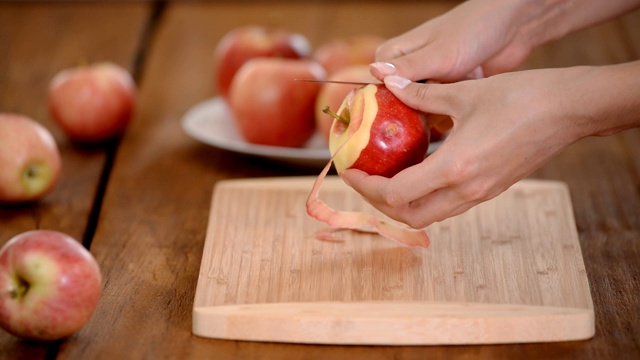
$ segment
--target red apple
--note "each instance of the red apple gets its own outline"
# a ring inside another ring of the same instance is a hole
[[[256,57],[305,58],[311,54],[311,47],[309,41],[304,35],[291,31],[263,26],[243,26],[228,32],[219,42],[214,53],[217,90],[221,96],[227,98],[232,81],[236,73],[244,63]]]
[[[55,340],[70,336],[84,325],[91,316],[100,298],[102,289],[100,269],[94,257],[78,242],[66,234],[48,230],[34,230],[17,235],[8,241],[0,250],[0,326],[13,335],[24,338],[39,340]]]
[[[319,46],[312,55],[315,60],[325,67],[326,71],[330,75],[343,68],[352,65],[367,65],[375,61],[375,54],[377,49],[385,40],[384,38],[376,35],[368,34],[360,34],[342,38],[334,39]]]
[[[345,169],[353,168],[361,170],[371,175],[380,175],[386,177],[391,177],[403,169],[421,162],[426,156],[429,144],[429,129],[424,114],[405,105],[382,84],[375,85],[371,84],[350,92],[335,115],[335,119],[332,127],[329,145],[331,154],[335,154],[334,161],[335,168],[340,175]]]
[[[75,141],[89,143],[106,141],[122,134],[130,121],[135,104],[136,86],[129,72],[115,64],[109,63],[99,63],[89,66],[81,66],[64,70],[55,75],[50,84],[48,98],[49,112],[54,121]]]
[[[325,80],[325,70],[317,63],[309,60],[274,58],[256,58],[246,63],[238,72],[232,83],[229,96],[229,102],[237,127],[248,143],[288,147],[301,147],[308,141],[315,131],[314,108],[316,97],[321,85],[317,83],[299,81],[295,79],[306,79]]]
[[[361,87],[357,85],[332,83],[329,82],[322,85],[316,100],[315,111],[315,115],[316,127],[324,139],[329,143],[329,134],[334,118],[326,113],[322,110],[327,106],[331,109],[338,109],[349,92],[356,88]],[[327,80],[332,81],[362,82],[363,83],[380,83],[370,72],[368,65],[350,65],[337,71],[328,77]]]
[[[43,126],[31,118],[17,114],[0,113],[0,202],[7,203],[16,203],[34,201],[43,197],[54,189],[58,181],[61,169],[61,157],[55,140],[49,131]]]

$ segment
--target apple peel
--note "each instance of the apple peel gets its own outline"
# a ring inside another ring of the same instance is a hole
[[[333,230],[321,230],[316,234],[316,238],[320,240],[331,241],[340,241],[332,235],[332,232],[342,229],[348,229],[365,232],[373,232],[407,247],[420,247],[427,248],[430,243],[430,239],[424,230],[414,230],[400,227],[363,212],[334,210],[319,198],[319,194],[322,182],[328,173],[333,160],[334,154],[331,158],[314,183],[306,202],[307,213],[312,217],[327,224]]]

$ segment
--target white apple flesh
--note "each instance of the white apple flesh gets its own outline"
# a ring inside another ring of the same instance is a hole
[[[346,169],[353,168],[361,170],[371,175],[378,175],[386,177],[391,177],[403,169],[421,162],[427,154],[429,143],[429,129],[424,114],[408,107],[397,98],[382,84],[371,84],[355,90],[348,94],[338,111],[333,114],[335,118],[331,130],[329,145],[335,167],[339,175]]]
[[[315,115],[316,127],[322,137],[328,144],[330,131],[334,118],[322,110],[327,106],[331,109],[338,109],[349,92],[361,86],[355,85],[339,83],[333,83],[330,81],[340,81],[364,83],[380,83],[369,71],[369,65],[349,65],[328,76],[328,82],[323,84],[317,96],[315,108]]]
[[[100,269],[94,257],[77,241],[63,233],[47,230],[34,230],[15,236],[0,249],[0,326],[10,333],[21,338],[48,341],[68,337],[80,329],[90,318],[100,298],[102,289]]]
[[[0,116],[0,203],[18,203],[34,201],[40,199],[53,190],[58,181],[61,169],[61,157],[55,140],[50,132],[38,122],[24,115],[3,113]]]

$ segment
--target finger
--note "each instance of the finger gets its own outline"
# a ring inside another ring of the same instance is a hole
[[[429,83],[423,84],[412,82],[406,78],[394,75],[384,77],[384,82],[388,89],[405,104],[412,108],[428,113],[444,115],[452,115],[453,110],[459,105],[456,94],[457,83],[451,84],[447,84]]]
[[[423,228],[435,223],[460,214],[466,211],[478,203],[465,201],[455,189],[455,187],[446,187],[433,192],[409,204],[409,206],[398,208],[399,212],[391,213],[390,217],[416,228]]]
[[[402,34],[388,40],[378,47],[376,51],[376,61],[387,62],[409,54],[426,45],[429,41],[429,37],[424,35],[429,33],[424,29],[428,26],[426,22]]]
[[[461,213],[469,209],[474,203],[465,203],[460,195],[451,187],[439,188],[412,201],[405,202],[401,200],[402,204],[390,204],[387,191],[393,182],[392,180],[377,176],[370,176],[361,171],[352,169],[343,172],[343,177],[349,183],[374,207],[389,217],[415,228],[423,228],[433,223]]]
[[[448,183],[445,176],[439,176],[436,174],[442,174],[445,169],[441,169],[443,166],[434,153],[419,164],[410,167],[403,170],[391,178],[387,178],[379,176],[371,176],[361,171],[353,169],[348,169],[342,173],[343,179],[353,188],[371,203],[390,208],[400,207],[420,198],[442,187],[446,187]]]

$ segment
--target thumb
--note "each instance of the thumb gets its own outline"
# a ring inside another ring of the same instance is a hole
[[[410,107],[423,112],[428,113],[444,115],[450,115],[456,98],[451,88],[452,84],[442,84],[429,82],[425,84],[413,82],[406,78],[395,75],[384,76],[384,82],[386,86],[397,98]]]

